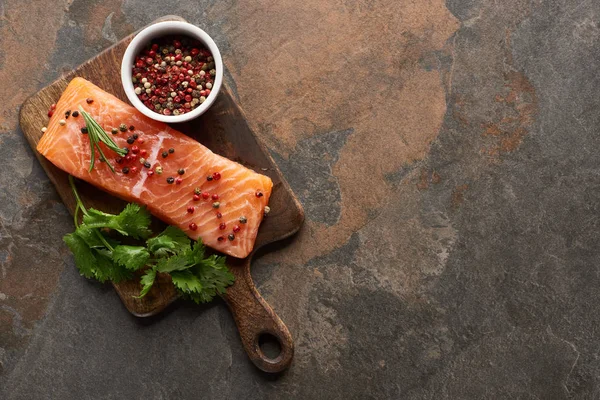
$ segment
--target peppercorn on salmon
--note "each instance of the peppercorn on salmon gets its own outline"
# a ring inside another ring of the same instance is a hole
[[[240,258],[246,257],[252,250],[272,189],[272,182],[270,178],[214,153],[198,142],[160,122],[148,118],[129,105],[82,78],[73,78],[58,101],[46,131],[37,146],[37,150],[57,167],[106,191],[125,200],[145,205],[152,214],[169,224],[179,227],[191,238],[229,255]],[[116,168],[113,174],[106,162],[99,162],[97,152],[94,167],[89,171],[91,155],[89,134],[81,133],[86,124],[80,112],[72,113],[81,107],[91,115],[116,143],[120,147],[129,151],[125,157],[121,157],[100,143],[107,160]]]

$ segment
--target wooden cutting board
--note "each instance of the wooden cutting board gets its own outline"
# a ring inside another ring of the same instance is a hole
[[[206,113],[192,122],[175,125],[176,129],[194,138],[215,152],[270,177],[273,181],[274,186],[270,202],[271,211],[261,225],[253,253],[241,260],[228,257],[228,264],[236,279],[223,298],[229,306],[238,327],[244,348],[255,365],[263,371],[280,372],[289,366],[293,357],[293,340],[286,326],[257,291],[250,273],[251,260],[256,251],[267,244],[284,239],[298,231],[304,219],[302,207],[264,146],[250,128],[243,112],[233,97],[229,88],[224,84],[215,103]],[[126,102],[127,98],[121,86],[120,73],[121,60],[127,46],[135,34],[132,34],[28,98],[20,109],[20,124],[26,138],[66,206],[73,213],[75,200],[68,183],[68,175],[57,168],[35,151],[36,146],[42,135],[41,129],[48,123],[47,113],[51,104],[56,102],[72,78],[78,76],[83,77]],[[113,285],[127,309],[135,316],[144,317],[155,315],[177,299],[177,293],[168,276],[161,276],[149,294],[142,299],[132,297],[140,292],[139,279]],[[124,206],[124,202],[84,182],[77,182],[85,205],[109,212],[120,212]],[[280,352],[274,359],[264,354],[259,343],[265,335],[273,337],[279,342]],[[168,16],[156,21],[184,19],[174,16]],[[152,223],[159,229],[162,223],[156,220]]]

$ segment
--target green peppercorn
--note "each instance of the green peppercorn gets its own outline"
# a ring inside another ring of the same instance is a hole
[[[220,202],[214,202],[212,205],[213,208],[218,209],[220,206]]]
[[[247,218],[245,216],[241,216],[239,219],[239,222],[243,224],[246,224],[247,222]]]
[[[119,129],[121,132],[125,132],[127,130],[127,126],[123,123],[121,125],[120,123]]]
[[[111,132],[113,135],[118,133],[118,129],[117,128],[113,128],[112,127]]]
[[[194,190],[194,192],[196,195],[200,195],[201,193],[201,189],[198,187],[197,186]]]
[[[156,174],[160,175],[161,174],[163,173],[163,168],[161,166],[157,166],[155,169]]]

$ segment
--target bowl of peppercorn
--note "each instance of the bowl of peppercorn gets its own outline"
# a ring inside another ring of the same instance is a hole
[[[178,21],[166,21],[151,25],[138,33],[129,44],[124,54],[121,66],[121,78],[126,95],[133,106],[146,116],[155,120],[170,123],[185,122],[200,116],[213,104],[221,87],[223,76],[223,64],[219,50],[214,41],[206,32],[194,25]]]

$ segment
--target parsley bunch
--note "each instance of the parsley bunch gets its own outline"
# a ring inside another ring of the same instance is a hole
[[[108,280],[118,282],[133,278],[133,272],[146,268],[140,280],[142,288],[139,297],[144,297],[152,287],[158,273],[166,273],[170,275],[175,286],[181,294],[197,303],[209,302],[218,294],[224,294],[227,286],[233,283],[234,278],[225,264],[225,257],[213,255],[205,256],[205,246],[199,241],[192,243],[185,233],[176,227],[170,226],[157,236],[150,238],[150,215],[146,209],[130,202],[118,216],[93,209],[86,209],[78,194],[71,176],[69,180],[76,199],[74,218],[76,228],[75,232],[65,235],[63,239],[72,252],[81,275],[104,282]],[[131,237],[135,239],[145,240],[145,245],[125,245],[113,237],[105,234],[112,230],[122,237]],[[79,211],[83,212],[83,222],[79,225],[78,220]]]

